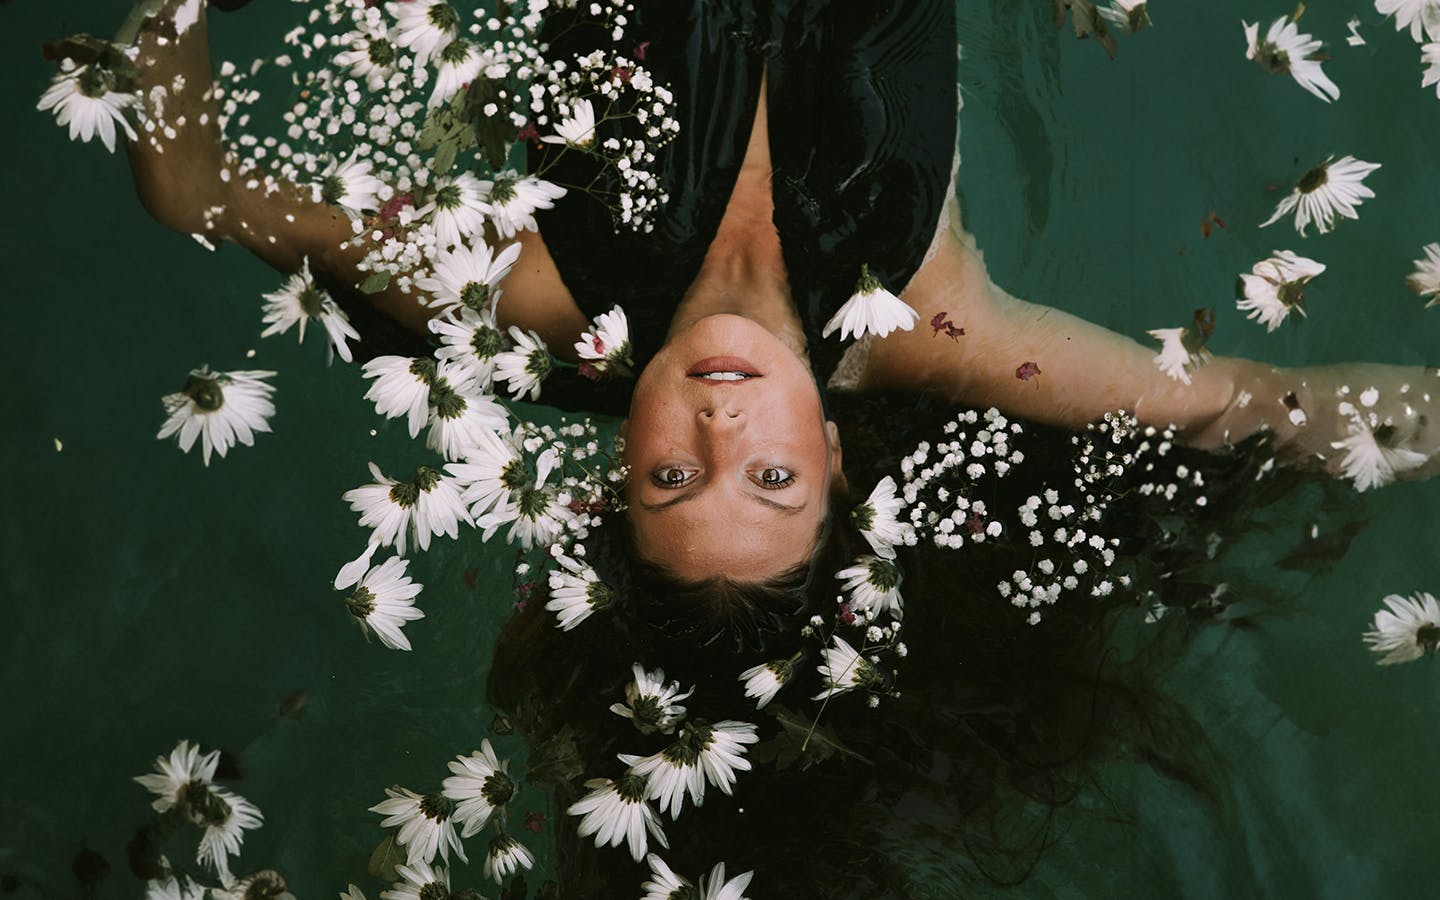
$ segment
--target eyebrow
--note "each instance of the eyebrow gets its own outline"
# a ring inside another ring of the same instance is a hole
[[[780,503],[774,500],[749,492],[745,492],[745,496],[757,503],[777,510],[786,515],[797,515],[806,507],[805,503],[793,506]],[[675,498],[654,504],[641,502],[641,507],[650,512],[661,512],[694,499],[699,496],[699,491],[690,490]]]

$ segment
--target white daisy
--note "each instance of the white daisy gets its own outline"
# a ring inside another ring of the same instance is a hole
[[[261,870],[239,879],[227,888],[219,891],[211,890],[207,900],[254,900],[259,897],[268,900],[296,900],[294,894],[289,891],[287,883],[281,874],[274,870]]]
[[[479,75],[488,60],[478,46],[465,39],[456,39],[447,44],[436,55],[436,75],[433,89],[426,107],[433,109],[448,102]]]
[[[1422,75],[1422,88],[1428,87],[1432,85],[1436,87],[1437,97],[1440,97],[1440,40],[1423,45],[1421,59],[1422,64],[1426,67]]]
[[[638,661],[632,666],[633,678],[625,687],[626,702],[611,704],[610,711],[631,720],[638,731],[643,734],[663,733],[672,734],[677,725],[685,719],[686,708],[678,703],[693,693],[694,688],[681,692],[679,681],[664,682],[664,671],[660,668],[648,673]]]
[[[496,325],[494,314],[488,310],[477,312],[465,307],[454,307],[446,313],[429,320],[429,328],[443,342],[434,354],[438,359],[463,365],[473,386],[480,391],[488,391],[492,388],[496,356],[505,349],[505,338]]]
[[[477,521],[504,501],[512,491],[519,491],[531,483],[530,475],[518,448],[510,436],[488,433],[482,436],[482,440],[468,448],[464,463],[448,463],[445,470],[453,476],[462,490],[461,499],[468,506],[471,516]]]
[[[361,513],[359,525],[374,529],[371,542],[383,546],[395,546],[397,554],[404,555],[411,537],[422,549],[428,549],[431,536],[445,534],[453,539],[458,537],[458,523],[471,524],[455,481],[438,470],[421,466],[410,481],[402,482],[384,475],[372,461],[368,466],[376,482],[346,492],[341,498],[350,503],[351,510]]]
[[[1429,308],[1440,304],[1440,243],[1429,243],[1423,249],[1426,258],[1413,261],[1417,269],[1406,279],[1409,285],[1420,297],[1430,297],[1425,308]]]
[[[387,4],[386,8],[396,19],[393,35],[396,44],[412,51],[415,55],[415,66],[420,67],[427,65],[431,57],[440,53],[459,33],[460,16],[454,8],[441,0],[402,0]]]
[[[151,880],[147,882],[145,900],[208,900],[210,890],[182,876],[181,878],[169,877],[162,880]]]
[[[527,870],[533,867],[534,858],[530,851],[509,835],[501,834],[491,839],[483,867],[483,875],[499,884],[507,877],[522,868]]]
[[[440,252],[435,260],[432,273],[416,280],[417,286],[432,295],[428,305],[441,308],[463,306],[477,312],[493,312],[499,294],[498,285],[512,269],[521,251],[520,242],[511,242],[496,254],[483,239],[475,238],[469,246],[462,243],[449,250]]]
[[[36,107],[43,112],[54,108],[58,125],[69,127],[69,137],[88,143],[97,133],[107,150],[114,153],[117,122],[132,141],[138,138],[127,117],[127,111],[143,117],[141,97],[137,94],[116,91],[116,76],[96,63],[57,74]]]
[[[310,272],[308,257],[304,257],[300,271],[289,277],[279,290],[263,295],[265,299],[262,321],[269,326],[260,333],[262,337],[284,333],[298,324],[299,338],[303,343],[307,322],[316,318],[327,332],[333,352],[349,363],[354,358],[346,340],[360,341],[359,333],[352,327],[346,314],[325,291],[316,284]]]
[[[750,771],[751,765],[745,757],[745,745],[757,742],[756,725],[728,720],[709,725],[699,722],[685,723],[675,741],[665,749],[648,757],[621,755],[620,760],[630,767],[629,773],[646,778],[646,798],[658,800],[660,809],[668,809],[673,820],[679,816],[687,792],[694,806],[702,806],[707,781],[728,795],[732,793],[737,771]]]
[[[375,380],[364,397],[376,404],[377,413],[388,418],[406,417],[410,436],[416,438],[429,419],[431,388],[438,374],[435,360],[424,357],[381,356],[367,361],[362,368],[363,377]]]
[[[273,371],[251,370],[212,372],[206,367],[191,371],[181,391],[161,398],[168,417],[156,437],[161,440],[177,435],[180,448],[186,453],[200,437],[204,464],[208,466],[212,451],[223,457],[236,442],[253,447],[255,432],[270,432],[268,418],[276,412],[272,399],[275,387],[262,381],[276,375]]]
[[[916,539],[913,527],[900,521],[898,517],[904,507],[904,499],[896,495],[897,488],[893,477],[887,475],[876,485],[866,502],[856,507],[851,513],[852,521],[878,556],[887,559],[895,559],[895,545],[913,545]]]
[[[869,270],[868,265],[861,265],[861,273],[851,297],[846,301],[824,327],[821,337],[829,337],[836,329],[840,329],[840,340],[846,340],[853,336],[856,340],[868,334],[884,337],[898,328],[907,331],[912,330],[919,314],[911,307],[882,286]]]
[[[471,447],[481,446],[495,431],[506,427],[509,415],[493,398],[476,390],[467,370],[462,364],[442,362],[438,368],[437,376],[430,392],[430,430],[427,436],[427,446],[451,462],[467,457]]]
[[[585,785],[591,792],[567,808],[567,814],[583,816],[577,832],[582,839],[594,835],[596,848],[607,846],[618,847],[623,840],[627,842],[633,858],[638,864],[645,856],[648,844],[647,833],[660,846],[668,849],[668,842],[662,828],[659,816],[645,799],[646,783],[642,777],[628,773],[613,781],[605,778],[588,780]]]
[[[398,58],[395,46],[384,34],[374,35],[363,32],[354,32],[348,48],[335,56],[337,66],[346,69],[352,77],[363,80],[370,91],[376,93],[382,91],[398,70],[397,62]]]
[[[564,144],[578,148],[589,147],[595,141],[595,116],[592,102],[586,97],[568,105],[566,113],[555,125],[556,134],[543,137],[542,142]]]
[[[628,330],[628,320],[622,308],[616,305],[611,310],[596,317],[590,329],[583,333],[573,347],[583,364],[589,362],[597,373],[616,372],[623,376],[628,376],[633,366],[632,353]]]
[[[1289,195],[1278,204],[1274,212],[1260,227],[1266,227],[1294,210],[1296,229],[1302,237],[1312,220],[1321,234],[1327,233],[1334,228],[1336,215],[1358,220],[1356,208],[1364,200],[1376,195],[1362,183],[1366,176],[1382,166],[1346,156],[1337,160],[1332,156],[1305,174]]]
[[[1272,22],[1264,39],[1258,38],[1258,23],[1242,23],[1247,41],[1247,58],[1256,61],[1271,74],[1289,73],[1300,86],[1326,102],[1338,99],[1341,90],[1322,72],[1321,63],[1329,57],[1321,50],[1322,42],[1300,32],[1294,22],[1286,16]]]
[[[1340,464],[1341,476],[1353,480],[1355,488],[1359,492],[1388,485],[1400,475],[1421,467],[1429,458],[1423,453],[1390,445],[1395,438],[1395,429],[1392,423],[1374,413],[1363,413],[1343,403],[1341,412],[1349,415],[1348,435],[1344,440],[1332,442],[1332,447],[1345,450],[1345,455]]]
[[[462,828],[461,837],[468,838],[485,827],[497,810],[503,811],[516,792],[516,785],[508,774],[508,760],[499,761],[488,739],[483,739],[480,750],[474,751],[469,757],[458,756],[447,765],[453,774],[442,782],[444,796],[456,803],[452,816],[453,821]]]
[[[685,897],[693,894],[693,884],[688,880],[678,875],[656,854],[647,854],[646,860],[651,870],[650,879],[643,883],[641,888],[644,894],[641,900],[669,900],[673,897]]]
[[[1155,365],[1170,377],[1186,384],[1191,384],[1191,371],[1209,361],[1211,355],[1204,347],[1207,337],[1201,329],[1180,327],[1148,330],[1147,334],[1161,343],[1161,350],[1154,358]]]
[[[726,876],[725,864],[721,862],[715,865],[707,876],[701,878],[699,900],[748,900],[743,894],[753,878],[753,869],[727,881]]]
[[[197,849],[197,863],[213,868],[224,885],[232,881],[228,857],[240,855],[245,830],[259,828],[263,823],[263,817],[259,809],[246,799],[223,788],[212,786],[208,788],[209,798],[202,808],[192,807],[191,820],[205,827]]]
[[[358,149],[342,162],[337,158],[331,161],[312,187],[313,201],[337,206],[352,219],[359,219],[364,213],[376,211],[380,204],[380,196],[384,191],[384,183],[373,174],[373,163],[368,159],[360,159]]]
[[[819,700],[856,689],[868,689],[880,685],[883,679],[875,666],[861,655],[847,642],[837,634],[832,636],[832,644],[824,650],[824,662],[816,667],[827,687],[812,699]]]
[[[555,558],[561,568],[550,571],[548,579],[552,598],[546,603],[546,609],[557,614],[557,627],[570,631],[595,612],[607,609],[614,600],[614,591],[601,580],[592,568],[583,562],[562,553]]]
[[[482,529],[482,539],[487,541],[502,524],[510,523],[506,538],[508,543],[519,546],[526,550],[554,545],[576,521],[576,514],[564,503],[557,492],[538,479],[534,484],[527,485],[504,496],[490,512],[476,520],[475,525]]]
[[[450,872],[443,866],[433,866],[423,861],[417,861],[404,865],[396,865],[396,872],[403,880],[393,884],[392,889],[379,893],[380,900],[432,900],[450,897]]]
[[[1416,660],[1425,655],[1434,655],[1440,647],[1440,605],[1431,593],[1419,592],[1408,598],[1390,594],[1383,601],[1388,608],[1376,611],[1372,630],[1364,634],[1363,638],[1373,652],[1382,655],[1379,664],[1388,665]]]
[[[199,746],[182,739],[167,757],[157,756],[155,763],[157,773],[133,777],[135,781],[156,795],[151,807],[157,812],[164,813],[177,806],[184,807],[187,792],[199,789],[211,784],[218,764],[220,751],[214,750],[206,754],[201,754]]]
[[[1325,271],[1326,265],[1288,251],[1275,251],[1274,256],[1256,263],[1252,268],[1252,274],[1240,274],[1241,297],[1237,301],[1237,309],[1249,312],[1248,318],[1265,325],[1270,333],[1282,324],[1292,310],[1305,316],[1304,293],[1309,281]]]
[[[1440,41],[1440,0],[1375,0],[1376,11],[1383,15],[1395,17],[1396,30],[1401,31],[1408,27],[1413,40],[1420,44],[1427,36],[1430,41]]]
[[[899,567],[892,559],[885,559],[869,555],[862,555],[856,559],[855,564],[838,572],[835,578],[843,582],[842,588],[847,594],[852,610],[858,613],[868,612],[879,615],[890,611],[897,620],[903,617],[903,603],[899,589],[902,577]]]
[[[387,648],[410,651],[412,645],[402,630],[406,622],[424,618],[424,613],[414,605],[414,599],[423,589],[423,585],[413,582],[406,571],[409,561],[399,556],[394,556],[377,566],[367,570],[344,601],[347,609],[366,634],[373,633]],[[368,552],[373,552],[375,545],[371,544]]]
[[[485,195],[488,185],[469,172],[464,172],[457,176],[442,176],[434,181],[434,198],[428,206],[438,245],[442,249],[462,244],[483,236],[489,206],[485,203]]]
[[[482,182],[487,192],[487,210],[499,235],[508,240],[522,231],[538,231],[538,226],[534,214],[536,210],[553,208],[554,202],[564,196],[567,189],[530,175],[521,177],[515,171],[507,171],[498,175],[493,182]]]
[[[535,331],[523,331],[515,326],[510,326],[508,332],[514,344],[514,348],[495,355],[495,380],[506,384],[512,399],[519,399],[526,394],[531,402],[539,399],[542,380],[550,373],[553,363],[550,353],[540,336]]]
[[[746,696],[756,699],[756,708],[760,709],[767,705],[793,676],[803,658],[803,653],[799,653],[787,660],[774,660],[749,668],[740,674],[739,679],[744,683]]]
[[[452,848],[459,859],[468,861],[460,838],[455,831],[451,816],[453,805],[444,795],[436,793],[421,795],[407,789],[393,787],[386,789],[387,799],[369,809],[386,817],[380,823],[382,828],[398,826],[397,841],[407,849],[407,865],[428,864],[433,861],[437,853],[447,861]]]
[[[1151,25],[1146,0],[1111,0],[1110,6],[1100,7],[1098,11],[1102,17],[1124,31],[1135,32]]]

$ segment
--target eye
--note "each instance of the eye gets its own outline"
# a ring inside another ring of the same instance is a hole
[[[694,478],[694,471],[675,466],[663,466],[653,472],[651,476],[652,483],[659,487],[667,489],[674,489],[682,487],[689,483]]]
[[[762,487],[768,489],[782,489],[787,487],[796,480],[794,473],[786,468],[775,466],[770,466],[760,470],[758,474],[751,477]]]

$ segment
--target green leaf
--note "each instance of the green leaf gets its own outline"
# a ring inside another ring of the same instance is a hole
[[[372,852],[367,867],[369,874],[384,881],[395,881],[398,876],[395,868],[406,861],[406,855],[393,832],[386,836]]]
[[[500,96],[501,84],[491,79],[476,78],[464,95],[464,117],[470,128],[471,142],[482,155],[492,171],[501,169],[506,161],[514,131],[509,119],[502,115],[488,116],[484,113],[485,106],[493,102],[503,110],[505,104]]]
[[[358,286],[360,291],[367,294],[374,294],[383,291],[388,287],[390,279],[390,273],[386,272],[374,272],[365,278]]]
[[[529,758],[528,780],[538,785],[557,786],[575,781],[583,775],[583,767],[574,737],[573,729],[567,724],[549,737],[541,741],[532,748]]]
[[[847,748],[829,725],[816,725],[810,718],[785,706],[772,704],[770,712],[779,729],[775,737],[756,745],[750,755],[752,759],[763,762],[773,762],[779,771],[796,764],[802,771],[837,754],[854,759],[867,765],[872,764],[867,758]]]

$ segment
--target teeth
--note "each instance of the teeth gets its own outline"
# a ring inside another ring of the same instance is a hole
[[[752,377],[745,373],[733,372],[713,372],[711,373],[704,373],[700,377],[707,380],[718,381],[737,381]]]

